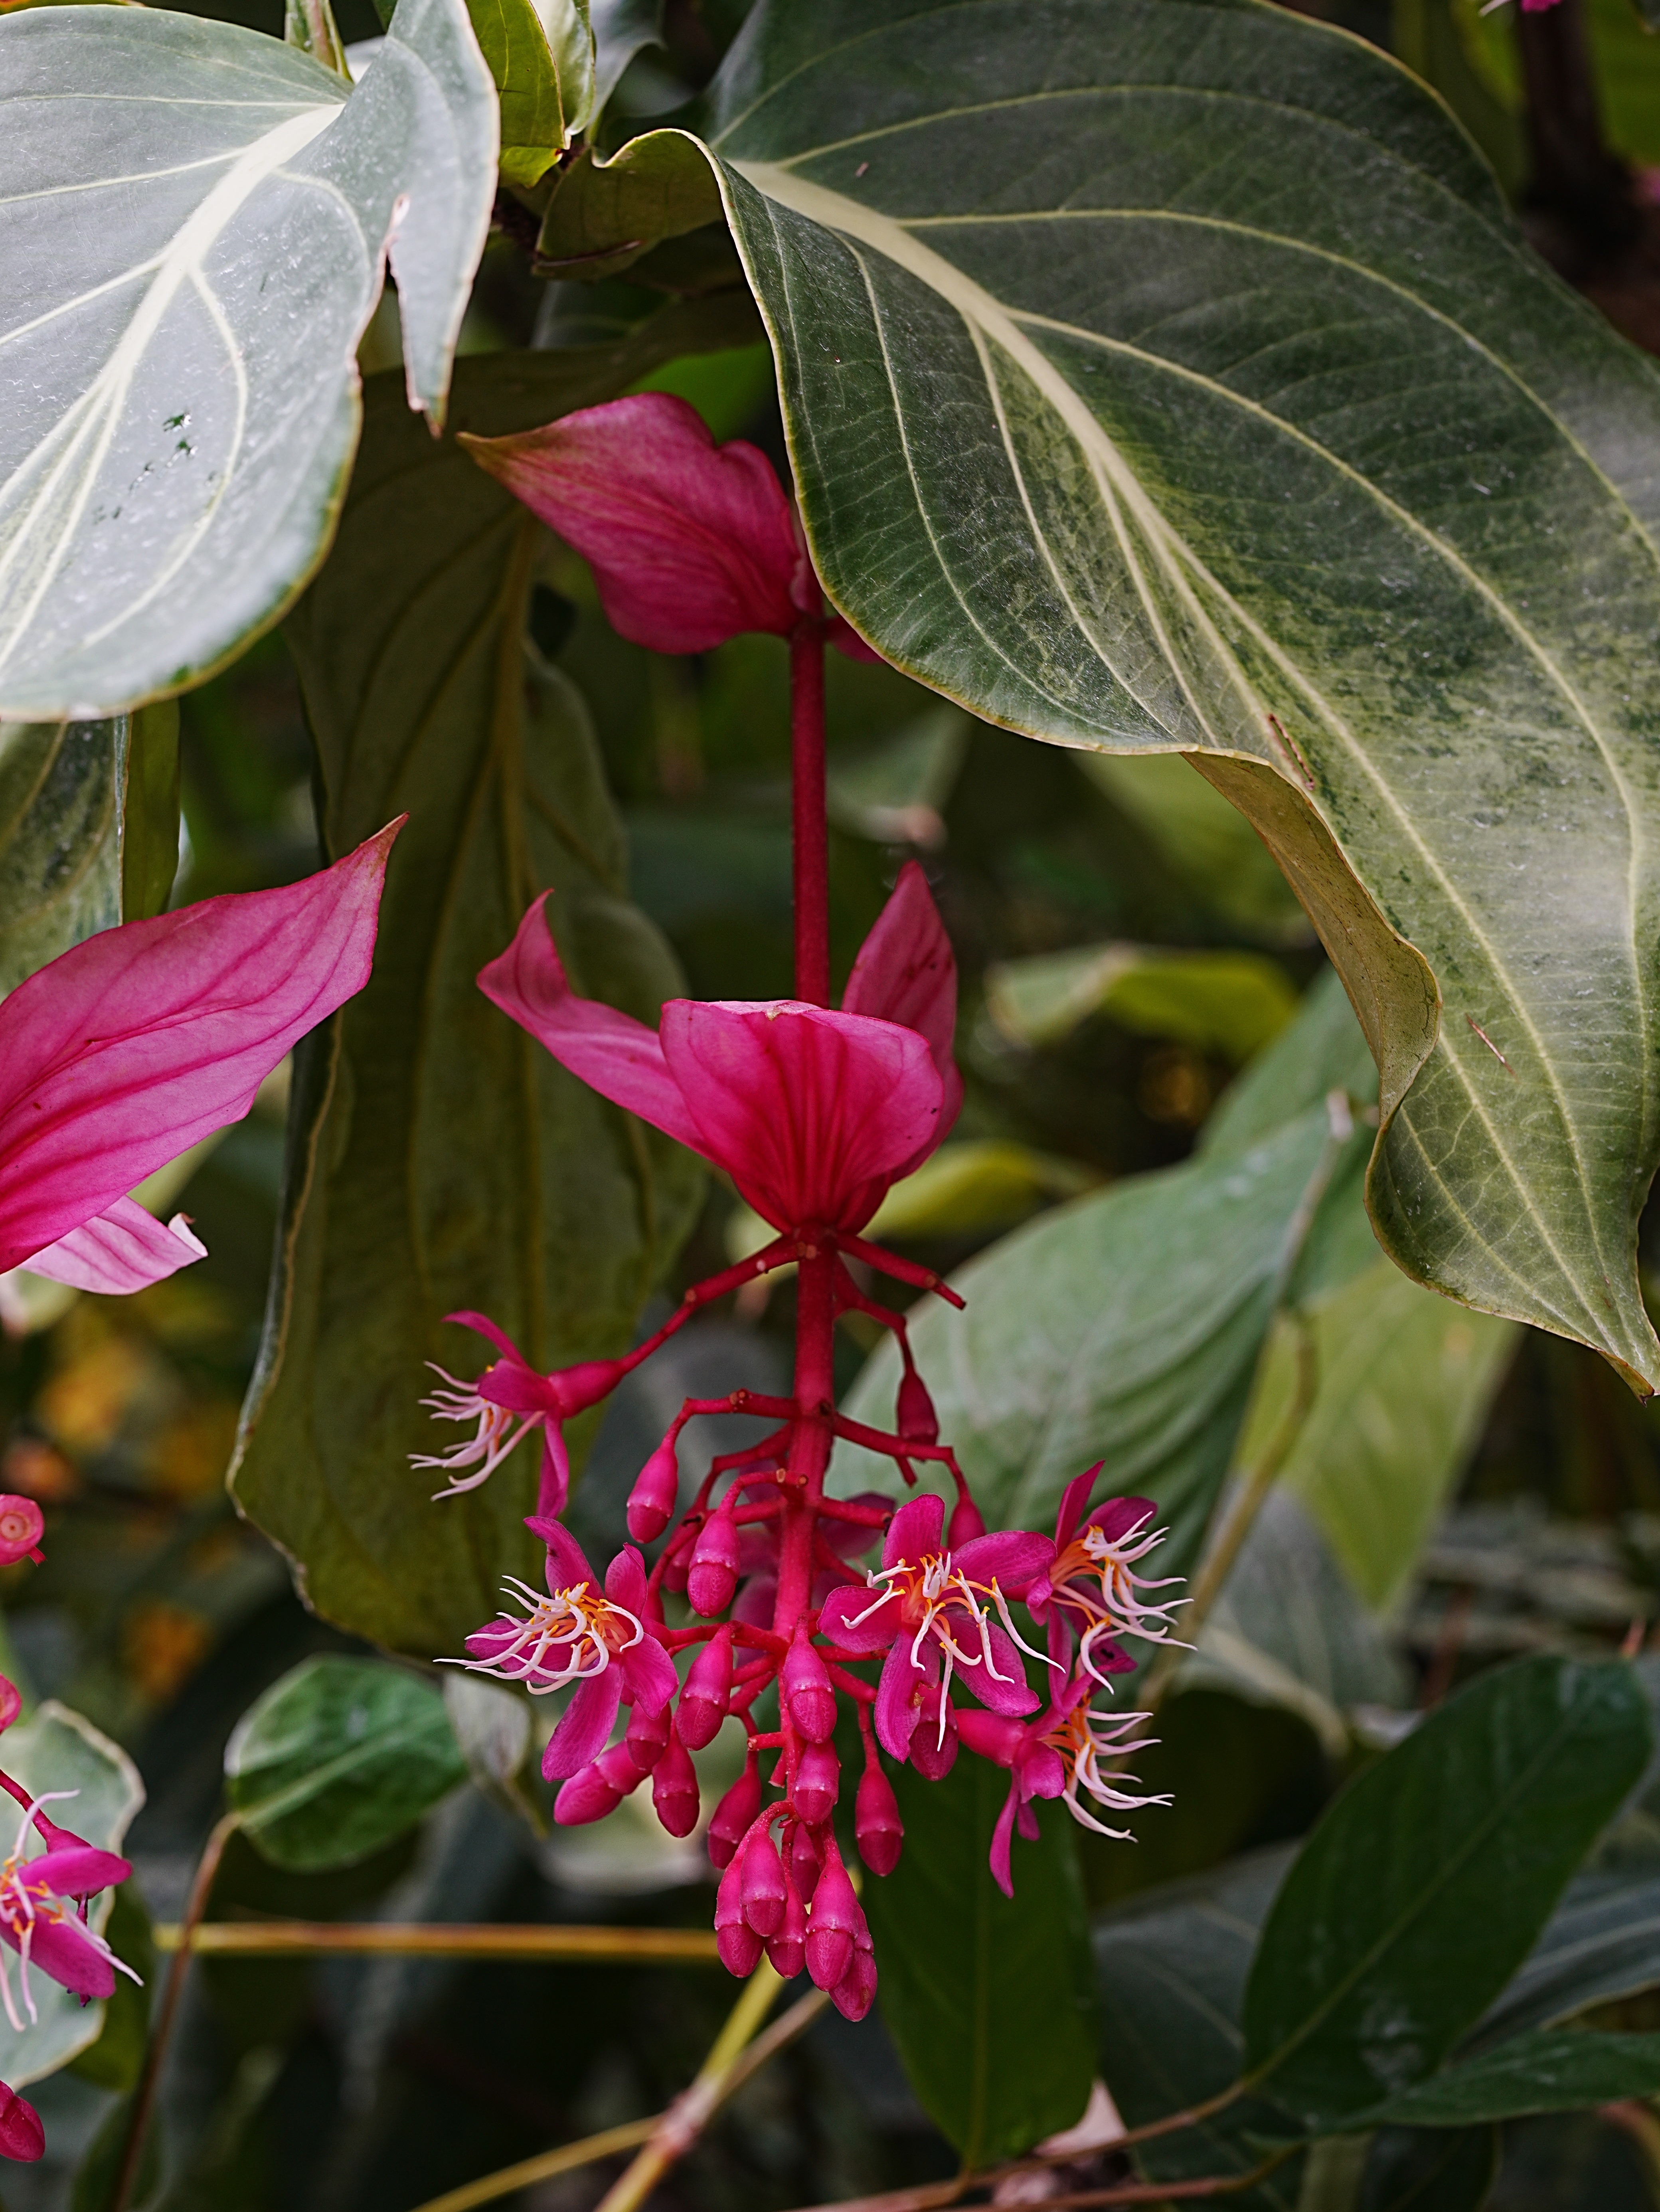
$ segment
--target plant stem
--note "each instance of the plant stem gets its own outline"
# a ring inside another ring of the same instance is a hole
[[[791,637],[793,859],[794,913],[795,995],[800,1001],[824,1006],[830,1003],[828,908],[828,842],[825,790],[824,641],[823,622],[805,617]]]
[[[581,1960],[595,1963],[716,1965],[719,1957],[712,1930],[694,1929],[463,1923],[426,1924],[392,1923],[342,1923],[274,1920],[203,1923],[188,1934],[181,1925],[161,1924],[153,1931],[158,1949],[235,1957],[368,1955],[487,1958],[502,1961]]]
[[[417,2207],[416,2212],[467,2212],[535,2184],[633,2148],[646,2139],[660,2123],[661,2115],[624,2124],[523,2161],[447,2192]]]
[[[1290,1309],[1287,1316],[1295,1334],[1295,1382],[1292,1399],[1282,1419],[1245,1478],[1227,1520],[1193,1583],[1191,1601],[1183,1614],[1183,1644],[1192,1644],[1219,1599],[1249,1534],[1302,1430],[1316,1396],[1318,1376],[1317,1349],[1310,1324],[1300,1310]],[[1158,1711],[1184,1656],[1183,1648],[1171,1644],[1161,1650],[1148,1675],[1140,1699],[1150,1714]]]
[[[225,1847],[240,1824],[240,1815],[234,1812],[222,1815],[208,1837],[193,1876],[184,1918],[179,1924],[180,1945],[172,1959],[149,2040],[119,2169],[107,2212],[126,2212],[147,2136],[161,2072],[183,1990],[194,1934],[202,1918]]]

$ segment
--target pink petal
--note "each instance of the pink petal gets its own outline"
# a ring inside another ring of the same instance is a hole
[[[826,633],[827,641],[849,659],[880,664],[884,657],[855,631],[840,614],[830,617]]]
[[[738,440],[718,447],[696,410],[678,398],[650,392],[570,414],[538,430],[491,440],[462,437],[473,457],[589,562],[605,615],[619,635],[658,652],[686,653],[708,650],[742,631],[758,630],[788,635],[800,616],[791,591],[799,552],[790,504],[769,463],[757,447]]]
[[[545,1567],[548,1587],[550,1592],[576,1588],[587,1583],[597,1591],[600,1585],[579,1544],[565,1526],[556,1519],[538,1516],[528,1517],[526,1525],[548,1546]]]
[[[569,1498],[569,1459],[562,1425],[557,1419],[549,1419],[544,1426],[544,1447],[539,1471],[537,1504],[538,1514],[548,1518],[563,1511]]]
[[[972,1752],[993,1763],[1010,1768],[1015,1767],[1027,1742],[1027,1729],[1017,1720],[964,1706],[958,1711],[958,1728],[962,1741]]]
[[[664,1056],[702,1133],[698,1149],[728,1170],[745,1198],[781,1230],[815,1222],[855,1231],[871,1217],[892,1178],[938,1141],[942,1089],[924,1039],[895,1024],[787,1001],[762,1004],[677,1000],[665,1006],[660,1035]]]
[[[679,1679],[672,1658],[649,1632],[640,1643],[628,1647],[618,1661],[623,1683],[636,1709],[646,1713],[659,1712],[679,1688]]]
[[[598,1756],[608,1741],[620,1704],[623,1677],[616,1666],[608,1666],[604,1672],[583,1683],[574,1694],[544,1752],[542,1769],[544,1778],[550,1781],[572,1777]]]
[[[1028,1800],[1023,1796],[1017,1809],[1016,1822],[1018,1832],[1025,1840],[1036,1842],[1039,1839],[1041,1832],[1037,1819]]]
[[[890,1647],[899,1626],[898,1602],[861,1583],[833,1589],[824,1600],[820,1613],[819,1632],[848,1652],[870,1656]],[[860,1621],[860,1615],[869,1614],[869,1618]]]
[[[1053,1746],[1032,1741],[1018,1770],[1022,1798],[1058,1799],[1066,1787],[1066,1769],[1060,1753]]]
[[[944,1517],[944,1500],[935,1493],[927,1492],[909,1499],[897,1510],[884,1541],[883,1565],[885,1570],[906,1562],[918,1562],[925,1556],[940,1552]]]
[[[924,1669],[913,1665],[909,1655],[909,1638],[901,1638],[894,1643],[882,1668],[873,1714],[876,1735],[883,1747],[901,1762],[906,1759],[920,1716],[916,1691],[928,1678]]]
[[[31,2104],[7,2085],[0,2082],[0,2156],[18,2162],[33,2162],[45,2154],[45,2132],[39,2115]]]
[[[30,1951],[31,1966],[42,1972],[76,1995],[93,1999],[106,1998],[112,1993],[115,1978],[113,1967],[77,1919],[71,1916],[55,1922],[42,1917],[35,1921]],[[9,1921],[0,1921],[0,1936],[15,1950],[21,1948]]]
[[[1158,1510],[1155,1501],[1141,1497],[1122,1496],[1107,1500],[1089,1516],[1090,1524],[1099,1528],[1109,1541],[1119,1541],[1156,1516]]]
[[[1068,1484],[1062,1493],[1058,1511],[1055,1541],[1057,1552],[1069,1542],[1076,1531],[1104,1463],[1099,1462]]]
[[[479,972],[478,986],[492,1001],[538,1040],[562,1065],[605,1097],[698,1152],[704,1150],[699,1129],[667,1067],[658,1034],[626,1014],[572,993],[545,921],[545,893],[527,909],[510,948]]]
[[[92,1293],[119,1294],[131,1292],[168,1276],[206,1255],[206,1249],[192,1233],[184,1214],[176,1214],[164,1225],[134,1200],[123,1197],[87,1222],[29,1258],[27,1265],[33,1273]]]
[[[1019,1802],[1018,1782],[1012,1777],[1009,1791],[994,1827],[988,1856],[989,1867],[999,1887],[1010,1899],[1013,1895],[1011,1865],[1012,1829]]]
[[[131,1863],[116,1854],[77,1840],[58,1844],[27,1864],[26,1877],[32,1887],[41,1881],[58,1896],[76,1898],[92,1895],[127,1881],[132,1871]]]
[[[1049,1537],[1026,1531],[992,1532],[955,1548],[954,1562],[970,1580],[982,1583],[997,1581],[1006,1596],[1021,1596],[1032,1581],[1045,1571],[1054,1559],[1054,1547]]]
[[[94,935],[36,972],[0,1004],[0,1273],[23,1263],[99,1214],[155,1170],[249,1109],[258,1086],[297,1039],[361,988],[369,976],[380,889],[395,823],[328,870],[279,890],[226,896]]]
[[[918,862],[910,860],[901,871],[897,883],[858,954],[842,999],[843,1011],[899,1023],[926,1037],[945,1088],[937,1140],[946,1133],[960,1109],[963,1085],[952,1057],[957,1004],[957,972],[952,948]]]
[[[607,1599],[643,1619],[648,1608],[648,1584],[641,1553],[633,1545],[625,1545],[610,1563],[605,1572],[604,1586]]]
[[[956,1674],[977,1699],[993,1711],[1011,1716],[1034,1711],[1041,1702],[1027,1684],[1018,1649],[1000,1626],[990,1623],[988,1631],[996,1674],[990,1673],[982,1661],[957,1665]],[[966,1648],[970,1631],[964,1623],[957,1640]]]

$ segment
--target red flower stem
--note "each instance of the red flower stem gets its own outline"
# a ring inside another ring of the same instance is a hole
[[[878,1687],[848,1674],[841,1667],[833,1662],[827,1662],[827,1670],[834,1685],[859,1701],[860,1707],[866,1703],[873,1705],[878,1695]]]
[[[832,1421],[836,1436],[893,1459],[903,1467],[911,1459],[945,1465],[961,1489],[963,1480],[952,1447],[911,1442],[838,1415]]]
[[[619,1364],[629,1372],[648,1358],[701,1307],[763,1275],[789,1264],[794,1257],[794,1244],[789,1237],[781,1236],[749,1258],[687,1289],[678,1309],[655,1333],[629,1352]]]
[[[795,990],[797,1000],[818,1006],[829,1006],[828,842],[825,788],[824,719],[824,627],[822,619],[812,617],[800,623],[791,637],[792,743]]]
[[[825,1499],[822,1510],[824,1517],[877,1529],[885,1528],[891,1517],[892,1508],[885,1504],[879,1508],[852,1501]]]
[[[939,1296],[960,1310],[964,1307],[965,1300],[933,1272],[844,1231],[833,1232],[834,1245],[841,1251],[867,1264],[876,1271]]]

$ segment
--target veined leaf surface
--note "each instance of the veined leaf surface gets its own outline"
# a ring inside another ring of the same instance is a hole
[[[405,0],[362,85],[355,90],[308,55],[235,26],[148,9],[75,5],[26,11],[0,26],[0,261],[9,277],[0,317],[0,702],[20,720],[87,717],[187,685],[277,616],[323,555],[343,494],[360,416],[353,349],[378,298],[387,252],[398,287],[410,403],[441,417],[453,348],[489,217],[497,141],[496,97],[460,0]]]
[[[1280,859],[1346,977],[1381,1069],[1383,1117],[1368,1187],[1379,1234],[1408,1271],[1457,1297],[1595,1345],[1645,1390],[1660,1384],[1660,1349],[1637,1291],[1633,1227],[1657,1159],[1655,1001],[1660,961],[1653,635],[1660,621],[1660,376],[1532,256],[1474,147],[1414,78],[1362,41],[1252,0],[773,0],[753,15],[710,94],[702,125],[779,359],[792,451],[816,562],[835,601],[893,659],[982,715],[1054,741],[1101,749],[1183,750],[1250,816]]]

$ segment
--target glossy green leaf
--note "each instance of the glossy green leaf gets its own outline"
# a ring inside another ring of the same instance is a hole
[[[1234,951],[1180,951],[1113,944],[1032,956],[993,966],[986,978],[988,1008],[997,1026],[1013,1042],[1035,1046],[1059,1042],[1092,1014],[1103,1014],[1134,1033],[1175,1039],[1237,1061],[1249,1060],[1283,1030],[1297,1012],[1297,994],[1280,967],[1260,955]]]
[[[1130,821],[1210,912],[1257,940],[1279,944],[1306,943],[1313,937],[1305,914],[1266,847],[1243,815],[1179,755],[1079,752],[1079,769]]]
[[[594,282],[630,268],[656,246],[721,220],[721,202],[707,166],[678,134],[655,133],[628,142],[609,161],[587,149],[559,173],[538,241],[538,258],[550,272]]]
[[[952,1279],[968,1304],[963,1313],[933,1304],[913,1314],[909,1339],[941,1420],[990,1525],[1042,1528],[1051,1522],[1065,1483],[1100,1459],[1111,1487],[1154,1496],[1171,1529],[1160,1571],[1189,1572],[1229,1463],[1261,1345],[1339,1151],[1322,1104],[1239,1157],[1192,1163],[1134,1178],[1050,1212],[978,1256]],[[890,1426],[901,1370],[897,1355],[885,1345],[868,1362],[847,1405],[854,1418]],[[854,1491],[889,1479],[886,1467],[852,1447],[837,1447],[836,1481]]]
[[[1630,1866],[1588,1872],[1575,1878],[1527,1960],[1479,2024],[1469,2041],[1478,2050],[1564,2021],[1593,2005],[1660,1986],[1660,1863],[1650,1856]]]
[[[239,1722],[225,1750],[226,1796],[242,1827],[266,1858],[289,1871],[319,1870],[356,1863],[404,1832],[467,1778],[466,1765],[451,1728],[438,1683],[378,1661],[325,1656],[305,1661],[262,1695]]]
[[[1353,2212],[1480,2212],[1490,2192],[1499,2164],[1499,2138],[1497,2129],[1490,2126],[1462,2130],[1409,2130],[1381,2129],[1373,2137]]]
[[[733,227],[773,336],[803,513],[817,564],[835,601],[891,659],[990,720],[1080,746],[1185,751],[1250,817],[1286,871],[1349,983],[1383,1075],[1370,1200],[1381,1237],[1407,1271],[1456,1296],[1594,1345],[1645,1389],[1660,1383],[1660,1346],[1639,1297],[1631,1228],[1660,1155],[1654,1030],[1660,969],[1651,661],[1660,605],[1653,452],[1660,440],[1660,371],[1556,281],[1525,242],[1475,148],[1417,80],[1364,40],[1251,0],[835,0],[807,9],[766,0],[727,57],[702,112]]]
[[[395,814],[410,812],[386,881],[373,981],[301,1055],[277,1278],[233,1480],[243,1509],[297,1561],[309,1600],[321,1613],[392,1649],[449,1655],[497,1606],[502,1573],[536,1574],[538,1551],[521,1524],[533,1493],[534,1458],[526,1450],[480,1490],[433,1504],[442,1478],[408,1462],[454,1440],[422,1410],[429,1359],[470,1376],[491,1355],[446,1314],[485,1310],[542,1369],[625,1348],[640,1306],[687,1228],[700,1172],[683,1149],[636,1125],[569,1074],[477,991],[476,972],[508,944],[532,896],[551,885],[550,918],[578,987],[652,1020],[677,976],[660,939],[626,898],[624,848],[581,699],[524,641],[538,528],[449,438],[435,441],[387,379],[370,391],[363,447],[337,550],[289,630],[319,752],[326,848],[344,852]],[[453,413],[460,426],[493,434],[538,422],[623,389],[656,359],[702,342],[730,343],[728,310],[678,310],[622,346],[580,354],[483,356],[459,373]]]
[[[1398,1596],[1478,1437],[1520,1334],[1515,1323],[1451,1304],[1414,1284],[1388,1261],[1379,1261],[1320,1303],[1310,1316],[1317,1364],[1316,1394],[1280,1479],[1315,1516],[1360,1597],[1381,1612]],[[1271,1342],[1240,1451],[1247,1463],[1279,1427],[1292,1399],[1296,1357],[1289,1329]]]
[[[1093,1994],[1085,1923],[1070,1822],[1061,1808],[1044,1806],[1038,1844],[1014,1843],[1012,1900],[996,1889],[986,1862],[994,1826],[1007,1792],[1007,1775],[987,1761],[964,1752],[943,1782],[928,1782],[908,1765],[893,1775],[905,1830],[905,1850],[892,1875],[866,1882],[863,1899],[876,1950],[881,2012],[922,2106],[972,2169],[1019,2153],[1080,2118],[1095,2071]]]
[[[1286,1871],[1288,1853],[1279,1850],[1255,1854],[1188,1882],[1169,1885],[1097,1920],[1093,1933],[1100,2027],[1099,2067],[1128,2126],[1139,2127],[1219,2096],[1238,2080],[1244,2051],[1239,2014],[1257,1932]],[[1195,2127],[1139,2147],[1138,2163],[1151,2178],[1169,2180],[1250,2170],[1263,2154],[1250,2136],[1283,2135],[1283,2118],[1260,2102],[1243,2098]],[[1228,2199],[1254,2212],[1295,2212],[1299,2195],[1301,2162],[1292,2162],[1244,2196]]]
[[[52,1699],[6,1732],[3,1763],[8,1774],[33,1793],[73,1793],[49,1809],[60,1824],[101,1848],[119,1850],[130,1823],[145,1800],[143,1783],[128,1754],[79,1715]],[[0,2078],[16,2088],[47,2076],[99,2040],[109,2010],[102,2002],[87,2004],[41,1972],[30,1978],[37,2018],[15,2029],[0,2008]],[[106,1892],[91,1905],[91,1925],[107,1933],[114,1893]],[[13,1808],[5,1841],[9,1850],[22,1832],[22,1810]],[[15,1987],[16,1965],[9,1966]]]
[[[455,343],[489,217],[496,147],[496,97],[459,0],[401,0],[394,23],[356,90],[307,55],[234,25],[146,9],[31,9],[0,26],[0,256],[9,275],[0,326],[0,371],[11,399],[0,416],[0,700],[8,714],[36,719],[95,713],[186,686],[277,617],[322,556],[337,514],[360,416],[353,349],[376,303],[386,252],[398,283],[410,401],[441,419]]]
[[[1351,1785],[1323,1819],[1274,1900],[1252,1970],[1243,2011],[1249,2078],[1311,2129],[1329,2128],[1420,2081],[1445,2059],[1523,1963],[1577,1867],[1645,1766],[1651,1744],[1646,1703],[1630,1668],[1617,1663],[1586,1665],[1543,1655],[1478,1678]]]
[[[660,42],[665,0],[588,0],[588,13],[595,47],[593,116],[596,118],[603,112],[629,62],[642,50]]]
[[[72,945],[122,919],[121,786],[126,725],[125,717],[91,722],[0,723],[0,994],[12,988]]]
[[[498,161],[503,179],[523,186],[534,185],[569,143],[593,99],[592,49],[585,12],[572,0],[555,0],[546,21],[532,0],[467,0],[469,17],[499,94],[501,139]]]
[[[1647,2099],[1660,2092],[1660,2033],[1600,2033],[1582,2030],[1546,2030],[1522,2037],[1462,2064],[1444,2069],[1389,2101],[1368,2118],[1372,2124],[1445,2128],[1515,2118],[1530,2113],[1580,2109],[1629,2098]]]

